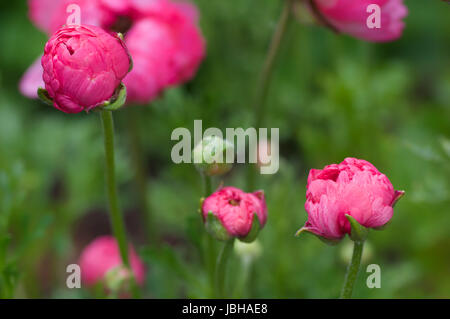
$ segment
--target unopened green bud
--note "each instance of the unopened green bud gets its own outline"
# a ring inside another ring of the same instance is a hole
[[[212,135],[206,137],[196,145],[193,151],[193,158],[195,166],[200,172],[209,176],[223,175],[224,174],[231,170],[234,157],[234,147],[230,142],[217,136]],[[228,158],[229,163],[226,162]]]

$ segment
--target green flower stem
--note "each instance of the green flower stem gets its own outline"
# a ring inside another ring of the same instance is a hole
[[[247,289],[250,285],[249,284],[250,276],[253,262],[252,258],[243,258],[241,261],[241,269],[240,278],[236,286],[235,291],[233,298],[244,298],[242,297],[248,294]]]
[[[234,238],[224,243],[224,245],[218,256],[215,275],[216,279],[215,288],[217,298],[225,298],[225,280],[227,265],[227,263],[233,249],[234,243]]]
[[[121,257],[123,263],[126,267],[131,269],[129,261],[128,244],[123,216],[118,202],[117,185],[116,186],[115,171],[114,142],[114,126],[112,112],[113,111],[103,110],[100,113],[103,130],[105,154],[105,171],[111,223],[112,224],[113,232],[118,244]],[[133,297],[136,298],[140,298],[140,293],[135,279],[133,275],[130,285]]]
[[[216,249],[215,240],[210,234],[205,231],[206,240],[205,247],[205,262],[207,270],[210,290],[209,294],[213,295],[214,294],[215,286],[215,276],[216,260],[215,255],[216,257]]]
[[[207,175],[202,173],[203,180],[204,194],[204,198],[205,198],[212,194],[212,181],[211,177]]]
[[[210,234],[205,231],[205,251],[204,249],[205,264],[207,269],[208,277],[210,285],[210,293],[213,294],[214,290],[216,261],[215,254],[216,249],[215,248],[215,240]],[[202,173],[204,192],[204,198],[208,197],[212,192],[212,178]]]
[[[260,128],[264,121],[266,113],[266,103],[268,92],[271,82],[276,61],[279,55],[281,45],[286,33],[292,14],[294,4],[294,0],[284,0],[284,6],[271,41],[256,91],[256,95],[253,106],[255,114],[255,123],[254,127],[257,129]],[[250,190],[254,189],[256,171],[253,166],[249,168],[248,185]]]
[[[354,241],[354,245],[352,258],[347,270],[343,287],[341,292],[340,299],[346,299],[351,298],[354,286],[360,266],[363,249],[364,241]]]
[[[277,25],[270,44],[257,89],[256,98],[254,103],[254,107],[256,115],[256,129],[260,126],[264,120],[266,100],[274,69],[275,63],[279,55],[281,44],[286,34],[288,24],[293,11],[294,0],[284,0],[284,6]]]
[[[147,238],[151,243],[155,243],[158,238],[157,226],[156,228],[149,207],[147,197],[148,188],[147,177],[147,170],[143,161],[144,155],[138,129],[139,128],[138,121],[138,112],[140,112],[139,106],[131,106],[127,112],[127,116],[126,120],[128,125],[128,129],[129,143],[131,159],[134,171],[134,183],[136,191],[139,208],[144,220],[146,227]]]
[[[128,249],[125,226],[124,223],[122,213],[119,206],[115,176],[114,147],[114,127],[112,113],[111,111],[103,110],[100,112],[103,129],[105,153],[105,161],[106,179],[108,200],[109,202],[110,218],[114,235],[118,243],[120,253],[123,263],[127,267],[129,267]]]

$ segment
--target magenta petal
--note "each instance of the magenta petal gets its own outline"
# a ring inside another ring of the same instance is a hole
[[[305,208],[308,215],[307,225],[300,231],[308,231],[325,238],[340,238],[351,231],[350,224],[344,215],[349,214],[364,227],[373,228],[381,227],[390,221],[393,215],[393,205],[404,193],[395,190],[388,178],[367,161],[354,158],[346,158],[343,162],[326,166],[323,170],[311,169],[308,179]]]

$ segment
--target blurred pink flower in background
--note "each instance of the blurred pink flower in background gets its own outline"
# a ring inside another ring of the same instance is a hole
[[[330,24],[340,32],[348,34],[357,38],[369,41],[378,42],[392,41],[398,39],[401,35],[404,28],[404,23],[402,19],[407,16],[408,12],[407,7],[403,4],[403,0],[312,0],[319,13],[326,22]],[[367,11],[368,6],[373,4],[378,5],[381,9],[381,28],[376,28],[370,29],[367,25],[367,20],[370,15]]]
[[[369,162],[353,158],[346,158],[342,163],[329,165],[322,169],[311,169],[308,178],[305,208],[308,214],[308,219],[301,231],[308,231],[328,239],[339,239],[351,232],[351,225],[344,215],[349,214],[362,225],[369,228],[377,228],[386,224],[393,217],[393,206],[405,192],[395,190],[387,177],[381,173]]]
[[[202,212],[205,221],[209,212],[212,212],[218,219],[227,232],[232,237],[237,237],[242,238],[248,235],[252,227],[254,216],[255,213],[258,218],[261,228],[265,225],[267,218],[267,209],[264,194],[262,191],[251,193],[246,193],[239,189],[234,187],[225,187],[220,189],[205,199],[202,205]]]
[[[32,65],[26,72],[23,76],[19,84],[20,92],[24,95],[29,98],[37,98],[37,88],[44,88],[45,85],[43,79],[43,70],[41,62],[42,56],[40,56]]]
[[[111,270],[122,265],[122,261],[117,243],[114,237],[110,236],[103,236],[97,238],[84,248],[80,257],[79,262],[81,270],[81,276],[83,284],[91,286],[105,279],[105,275]],[[130,264],[135,276],[136,281],[139,285],[143,285],[145,278],[145,269],[144,265],[130,244],[129,253]]]
[[[42,58],[43,76],[45,87],[56,108],[67,113],[77,113],[85,110],[87,111],[111,99],[122,81],[130,69],[131,63],[128,52],[122,40],[114,34],[109,33],[98,27],[82,25],[70,25],[60,29],[51,37],[45,46],[44,54]]]
[[[76,4],[80,6],[81,12],[81,23],[98,26],[110,31],[121,32],[125,34],[125,42],[133,59],[134,68],[124,80],[128,93],[127,103],[149,103],[167,88],[185,83],[194,76],[205,54],[205,43],[197,24],[198,14],[196,8],[190,3],[183,1],[158,0],[29,0],[30,18],[40,29],[50,35],[66,23],[66,19],[71,14],[66,12],[68,4]],[[39,68],[32,68],[25,75],[20,84],[21,92],[26,96],[37,97],[37,94],[29,94],[38,89],[31,89],[37,83],[30,80],[38,78]]]

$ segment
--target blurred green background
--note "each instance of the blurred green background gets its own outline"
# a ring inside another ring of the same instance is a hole
[[[328,247],[312,236],[293,237],[308,218],[304,209],[306,177],[310,169],[341,161],[348,156],[366,159],[389,177],[395,188],[406,190],[406,196],[397,204],[392,222],[386,230],[369,234],[370,255],[364,260],[354,296],[364,298],[450,298],[450,292],[450,4],[436,0],[405,0],[410,12],[403,38],[390,44],[370,44],[342,35],[338,36],[323,28],[292,22],[282,48],[269,94],[265,127],[280,127],[280,170],[276,175],[258,177],[257,188],[265,190],[270,220],[258,238],[263,250],[261,257],[255,261],[247,284],[232,297],[277,298],[335,298],[343,282],[346,265],[344,256],[349,244],[348,238],[336,247]],[[203,119],[203,127],[250,127],[253,122],[252,103],[258,78],[272,33],[281,10],[281,1],[241,0],[196,0],[201,16],[200,24],[207,41],[207,56],[194,80],[185,86],[168,90],[162,98],[148,106],[116,111],[117,169],[121,199],[131,239],[149,269],[143,296],[161,298],[207,297],[207,279],[200,247],[204,238],[197,210],[203,185],[194,167],[187,164],[176,165],[171,160],[171,131],[179,126],[193,129],[193,119]],[[67,115],[43,104],[23,97],[18,91],[18,81],[29,65],[41,54],[47,37],[29,22],[26,1],[1,1],[0,9],[0,297],[82,298],[92,296],[86,289],[66,289],[66,265],[77,262],[81,249],[95,237],[109,232],[104,189],[102,131],[97,113]],[[132,112],[137,113],[139,134],[142,142],[147,175],[149,211],[162,239],[159,245],[148,245],[133,181],[134,168],[130,151],[129,123]],[[246,166],[238,164],[232,172],[214,183],[245,188]],[[373,263],[381,265],[381,290],[366,287],[366,266]],[[232,260],[227,284],[234,288],[243,272],[237,255]]]

